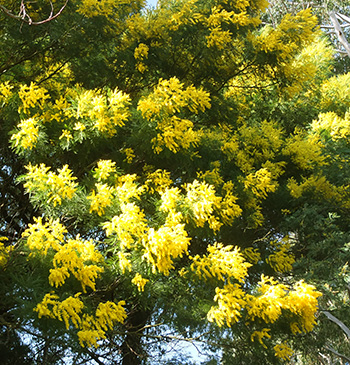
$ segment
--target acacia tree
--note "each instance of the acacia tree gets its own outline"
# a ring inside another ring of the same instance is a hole
[[[47,3],[35,4],[29,16],[33,23],[20,25],[4,11],[5,26],[3,82],[0,87],[1,117],[7,130],[13,129],[9,140],[20,167],[15,171],[32,204],[25,211],[31,222],[20,220],[13,239],[4,224],[1,252],[1,277],[4,284],[3,326],[34,336],[38,363],[57,363],[69,354],[76,363],[88,359],[133,364],[146,363],[159,346],[159,357],[168,341],[199,341],[214,351],[220,350],[226,363],[274,363],[306,354],[305,345],[316,350],[307,356],[314,362],[324,344],[324,336],[312,337],[321,289],[326,295],[319,301],[325,311],[330,300],[338,304],[347,294],[334,298],[334,288],[325,291],[324,283],[336,284],[323,271],[318,282],[312,273],[329,262],[328,249],[333,247],[331,278],[339,276],[338,288],[346,282],[349,273],[344,261],[347,254],[347,214],[348,205],[346,83],[340,77],[329,79],[332,51],[316,30],[317,20],[309,10],[285,16],[275,28],[261,26],[260,16],[268,4],[264,1],[161,1],[155,10],[142,10],[143,2],[93,1],[54,2],[55,7],[66,7],[57,18],[34,27],[33,22],[45,18]],[[17,31],[22,30],[28,53],[10,52]],[[161,357],[150,358],[150,363],[165,362]],[[327,346],[347,357],[332,344]],[[4,173],[13,165],[6,161]],[[10,3],[3,6],[13,14]]]

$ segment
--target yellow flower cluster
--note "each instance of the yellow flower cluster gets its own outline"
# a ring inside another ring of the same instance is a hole
[[[287,187],[290,191],[291,196],[295,198],[299,198],[305,193],[311,191],[315,193],[325,199],[329,201],[335,201],[341,204],[345,207],[348,206],[347,199],[344,199],[345,195],[344,187],[338,187],[332,184],[327,180],[325,176],[319,175],[312,175],[308,178],[304,178],[302,182],[298,184],[293,178],[289,178]]]
[[[216,294],[214,299],[219,305],[211,307],[207,315],[208,321],[213,322],[215,321],[220,327],[226,324],[230,328],[233,322],[238,322],[242,314],[242,309],[246,306],[245,293],[239,284],[227,284],[222,288],[216,288],[215,290]]]
[[[94,189],[87,198],[87,199],[91,201],[90,204],[90,208],[89,213],[95,212],[100,216],[104,215],[105,209],[105,208],[111,205],[113,197],[114,189],[106,184],[96,183],[97,194]]]
[[[89,90],[82,93],[78,98],[78,102],[76,114],[77,119],[86,117],[90,118],[93,123],[93,128],[96,129],[103,134],[110,137],[116,134],[116,127],[122,127],[129,116],[128,106],[130,102],[130,96],[116,89],[107,96],[98,90]]]
[[[61,122],[65,116],[69,116],[70,114],[69,108],[69,104],[66,98],[66,97],[61,95],[58,99],[57,98],[52,106],[51,106],[49,114],[47,120],[50,121],[54,121]]]
[[[185,203],[189,206],[192,211],[195,222],[198,227],[203,227],[206,222],[208,222],[210,228],[215,231],[219,230],[222,224],[217,217],[213,214],[215,208],[219,210],[221,206],[221,202],[222,198],[216,195],[215,188],[211,185],[202,182],[202,183],[195,179],[192,183],[185,185],[186,192]]]
[[[95,280],[98,278],[99,274],[103,272],[103,268],[93,264],[103,262],[103,257],[96,249],[92,241],[81,240],[78,235],[75,239],[68,239],[67,243],[59,247],[53,258],[53,263],[54,269],[50,269],[49,281],[50,285],[58,287],[64,284],[66,279],[72,274],[80,283],[82,286],[83,292],[86,292],[86,287],[89,287],[93,290],[95,290]]]
[[[138,47],[135,48],[134,54],[134,58],[138,61],[136,65],[136,68],[142,73],[146,71],[148,69],[146,65],[142,62],[146,57],[147,60],[149,48],[146,44],[140,43]]]
[[[209,94],[203,90],[190,86],[186,88],[176,77],[166,80],[160,79],[153,92],[147,97],[141,99],[138,104],[138,110],[141,111],[143,117],[150,121],[154,121],[157,123],[156,128],[159,132],[156,137],[152,140],[156,153],[162,152],[164,146],[176,154],[181,148],[186,149],[198,142],[199,136],[193,129],[193,122],[187,119],[180,118],[174,114],[186,109],[192,113],[199,114],[197,113],[211,107],[210,102]]]
[[[78,327],[81,320],[79,316],[84,306],[83,302],[79,298],[81,293],[77,293],[74,297],[69,297],[62,302],[58,302],[59,296],[53,293],[46,294],[41,303],[38,304],[34,309],[34,311],[38,312],[38,317],[40,318],[44,316],[51,318],[56,318],[64,322],[68,331],[70,325],[69,321],[71,320],[74,326]]]
[[[350,114],[346,113],[344,118],[340,117],[334,112],[330,112],[324,113],[319,114],[318,119],[313,122],[311,127],[314,132],[319,134],[324,131],[328,131],[332,139],[335,140],[342,138],[348,138],[350,134]]]
[[[243,282],[248,273],[248,268],[252,266],[250,263],[246,262],[238,247],[228,246],[224,246],[220,243],[216,243],[213,245],[209,245],[207,249],[208,255],[201,257],[198,255],[192,258],[193,263],[191,264],[191,268],[199,277],[204,279],[214,277],[221,281],[226,282],[232,280],[236,280],[240,282]]]
[[[151,228],[148,231],[148,235],[147,239],[144,243],[144,252],[143,256],[152,266],[152,271],[156,272],[157,270],[165,275],[169,275],[169,271],[174,268],[173,259],[178,257],[182,257],[184,253],[187,253],[188,247],[191,239],[184,228],[185,224],[181,223],[182,219],[182,214],[180,213],[169,212],[165,224],[157,229]]]
[[[45,89],[37,86],[32,82],[29,86],[25,85],[21,85],[18,94],[22,102],[22,106],[19,108],[19,112],[24,111],[22,112],[26,114],[31,108],[38,107],[43,110],[46,101],[49,97]]]
[[[153,92],[147,97],[140,100],[138,104],[138,109],[146,119],[151,120],[158,117],[161,112],[165,112],[169,115],[173,115],[174,113],[179,112],[184,108],[188,109],[191,112],[197,114],[201,111],[211,107],[209,93],[201,89],[196,89],[193,85],[185,88],[183,83],[182,83],[175,77],[168,80],[160,79],[157,86],[155,87]]]
[[[33,310],[38,313],[39,318],[43,317],[54,318],[64,322],[68,331],[70,323],[79,330],[77,335],[81,346],[85,347],[85,343],[89,347],[93,346],[98,347],[98,340],[105,338],[105,331],[111,328],[112,330],[116,322],[123,323],[126,317],[126,313],[124,308],[125,302],[121,300],[118,304],[108,301],[104,303],[99,303],[94,316],[88,314],[83,312],[85,306],[83,302],[80,298],[81,293],[77,293],[74,297],[71,296],[60,302],[58,295],[53,293],[48,293],[38,305]]]
[[[0,267],[4,267],[7,263],[8,261],[10,252],[14,249],[13,248],[12,246],[8,246],[6,247],[3,242],[3,241],[7,241],[9,239],[6,237],[0,237]]]
[[[131,148],[126,148],[122,150],[125,155],[126,156],[124,161],[125,161],[129,164],[131,164],[133,160],[135,157],[135,151]]]
[[[346,73],[344,74],[339,74],[330,78],[325,78],[326,80],[322,85],[321,101],[320,105],[321,109],[329,109],[333,110],[336,108],[337,113],[342,113],[343,116],[344,106],[347,110],[350,100],[350,73]]]
[[[145,189],[151,193],[152,194],[156,191],[160,193],[164,193],[166,190],[172,183],[169,172],[165,170],[157,169],[156,171],[150,172],[147,173],[147,178],[144,185],[145,185]]]
[[[286,272],[292,270],[292,266],[295,261],[294,255],[290,251],[290,244],[287,240],[290,238],[286,237],[281,240],[276,240],[271,242],[271,245],[277,250],[267,258],[266,261],[276,272],[282,272],[280,273]]]
[[[62,139],[66,139],[68,143],[72,138],[73,140],[73,137],[70,131],[65,129],[61,131],[63,132],[62,133],[60,137],[59,136],[60,141]]]
[[[206,182],[215,186],[220,186],[225,183],[220,173],[220,161],[216,161],[211,164],[213,168],[210,170],[203,172],[201,171],[197,173],[197,177],[202,180],[206,181]]]
[[[96,310],[96,317],[102,329],[107,330],[108,328],[113,329],[114,323],[117,322],[123,323],[126,317],[125,309],[121,306],[125,305],[125,301],[121,301],[117,304],[109,301],[104,303],[99,303],[99,304]]]
[[[68,165],[64,165],[61,169],[58,169],[58,174],[50,171],[50,167],[45,166],[45,164],[33,165],[29,164],[26,168],[28,172],[25,176],[26,182],[24,186],[30,194],[44,195],[45,200],[48,204],[53,203],[54,206],[61,204],[63,199],[71,199],[74,195],[77,189],[77,183],[75,183],[76,177],[72,177],[72,172],[68,167]]]
[[[82,347],[86,345],[89,347],[93,346],[98,347],[98,340],[106,338],[105,333],[108,329],[113,329],[115,323],[124,323],[124,321],[127,316],[125,309],[122,307],[125,305],[125,301],[119,301],[117,304],[108,300],[107,302],[103,303],[99,303],[94,316],[86,314],[83,315],[78,334],[79,341]]]
[[[254,173],[250,173],[246,178],[244,182],[244,186],[246,190],[250,189],[257,198],[261,199],[265,199],[269,192],[274,192],[277,186],[277,182],[273,181],[271,172],[264,168],[262,168]]]
[[[105,229],[107,237],[115,233],[120,243],[120,247],[122,251],[126,249],[130,249],[140,240],[145,239],[147,230],[147,222],[144,214],[140,209],[135,203],[129,203],[125,204],[121,204],[121,214],[113,217],[110,221],[104,223],[103,228]]]
[[[215,47],[220,50],[225,48],[226,45],[232,41],[231,32],[227,30],[225,31],[220,27],[215,27],[210,30],[210,35],[206,37],[207,41],[207,47]]]
[[[264,121],[257,126],[242,125],[237,132],[233,132],[229,129],[223,126],[221,132],[219,133],[225,136],[222,143],[222,150],[229,160],[235,160],[236,164],[243,172],[247,174],[254,170],[256,163],[261,163],[263,165],[269,162],[270,163],[269,170],[279,175],[281,174],[281,171],[273,171],[271,168],[272,163],[269,161],[273,160],[277,153],[280,153],[280,148],[284,142],[283,139],[282,130],[272,122]]]
[[[246,295],[248,316],[252,321],[257,317],[262,319],[267,323],[273,323],[281,316],[282,310],[287,310],[298,317],[298,321],[291,324],[291,329],[293,333],[308,332],[312,330],[315,324],[315,314],[318,307],[317,298],[322,294],[316,291],[314,286],[307,284],[302,281],[298,282],[293,286],[293,290],[289,290],[286,285],[280,284],[272,278],[262,276],[257,296]]]
[[[261,255],[257,249],[252,247],[248,247],[242,251],[242,254],[245,259],[252,264],[257,264],[261,259]]]
[[[97,168],[95,168],[94,173],[94,177],[99,181],[108,179],[110,175],[116,172],[116,163],[110,160],[99,160],[97,164]]]
[[[143,278],[138,272],[132,280],[132,283],[137,286],[138,290],[142,292],[143,291],[145,286],[149,280],[144,278]]]
[[[124,203],[128,203],[131,201],[138,200],[145,189],[145,187],[136,183],[137,175],[135,174],[129,175],[131,174],[127,174],[119,177],[117,183],[116,189],[116,193],[118,197],[120,202]]]
[[[317,25],[317,18],[312,14],[310,9],[306,9],[301,11],[294,16],[287,13],[276,28],[269,27],[265,27],[261,35],[256,38],[256,41],[258,48],[266,52],[275,52],[281,61],[291,57],[299,47],[300,44],[306,44],[313,40],[316,34],[314,30]]]
[[[119,5],[125,5],[125,1],[119,0],[81,0],[79,4],[77,12],[89,18],[98,16],[102,16],[106,17],[114,15],[115,18],[117,16],[116,9]],[[136,1],[131,1],[134,2]]]
[[[175,187],[171,188],[165,188],[165,191],[161,193],[161,199],[162,203],[159,209],[165,212],[176,211],[176,207],[182,202],[183,198],[180,191],[178,187]]]
[[[46,256],[49,249],[56,251],[60,250],[60,246],[64,240],[64,236],[67,232],[67,229],[60,223],[58,219],[55,220],[51,219],[44,223],[42,217],[34,218],[34,223],[29,225],[27,229],[22,233],[22,237],[26,239],[26,244],[33,254],[39,253],[38,254]]]
[[[260,331],[254,331],[251,336],[251,340],[253,343],[256,337],[257,337],[260,344],[265,348],[267,348],[268,347],[264,344],[263,339],[265,337],[269,339],[271,338],[271,336],[268,332],[270,331],[270,329],[264,328]]]
[[[316,291],[314,286],[307,284],[303,281],[299,281],[293,286],[293,290],[288,293],[286,308],[294,314],[298,316],[298,322],[291,323],[291,329],[294,334],[303,332],[307,332],[311,331],[316,323],[315,317],[315,313],[318,306],[317,298],[322,295],[320,292]]]
[[[148,56],[149,47],[145,44],[141,43],[135,48],[134,55],[135,59],[140,59],[147,58]]]
[[[192,145],[196,145],[199,140],[199,136],[193,129],[193,125],[192,121],[174,116],[172,116],[167,119],[163,119],[162,121],[157,123],[157,129],[163,132],[157,134],[157,136],[151,140],[154,147],[154,151],[157,153],[163,152],[164,146],[174,153],[178,152],[181,149],[188,149]]]
[[[297,130],[295,135],[289,138],[283,151],[284,155],[290,156],[291,160],[300,168],[304,170],[308,170],[312,169],[316,165],[324,165],[325,158],[322,154],[322,146],[320,142],[316,136],[305,136],[302,132]]]
[[[278,344],[274,346],[275,354],[275,356],[281,359],[286,361],[290,361],[291,356],[293,355],[293,351],[292,350],[289,346],[284,343],[280,344]]]
[[[13,94],[11,90],[12,90],[13,86],[11,85],[10,85],[9,81],[7,81],[3,83],[0,83],[0,106],[3,106],[9,99],[12,95]]]
[[[247,309],[249,318],[253,320],[257,317],[263,319],[265,323],[273,323],[280,317],[286,302],[287,288],[285,285],[279,283],[272,278],[266,277],[262,274],[262,278],[259,284],[258,292],[259,294],[257,296],[247,295]]]
[[[295,284],[292,290],[285,285],[280,284],[272,278],[262,276],[256,295],[249,294],[238,284],[226,283],[223,288],[216,288],[214,300],[218,303],[211,308],[207,315],[208,320],[212,322],[215,321],[219,327],[225,325],[230,326],[235,322],[239,321],[245,311],[247,315],[245,319],[248,325],[250,321],[254,321],[256,317],[263,320],[266,323],[272,323],[278,320],[282,314],[282,311],[289,311],[296,320],[290,324],[292,333],[308,332],[312,330],[315,324],[315,313],[318,306],[317,299],[321,294],[311,285],[306,284],[302,281]],[[261,345],[266,348],[266,346],[263,341],[264,338],[271,338],[268,328],[264,328],[260,331],[254,331],[251,336],[251,340],[254,341],[256,337]],[[277,356],[281,358],[285,359],[292,354],[291,349],[285,345],[279,345],[274,348]]]
[[[22,121],[17,125],[18,132],[12,135],[10,139],[14,141],[14,147],[20,146],[23,150],[28,148],[31,149],[36,146],[39,134],[39,123],[37,119],[33,117]]]
[[[29,227],[23,232],[22,237],[26,239],[26,246],[32,251],[31,255],[38,255],[46,256],[49,250],[53,252],[53,269],[50,269],[49,282],[51,286],[59,287],[63,285],[68,277],[72,274],[81,283],[84,293],[86,287],[90,287],[93,291],[95,288],[95,280],[104,269],[94,264],[103,262],[103,257],[96,249],[92,241],[83,240],[78,236],[74,239],[69,239],[65,243],[65,235],[68,231],[58,220],[50,220],[44,223],[42,217],[34,218],[35,223],[29,225]]]

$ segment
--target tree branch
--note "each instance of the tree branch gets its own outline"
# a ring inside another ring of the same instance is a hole
[[[346,51],[349,57],[350,57],[350,46],[345,37],[343,33],[343,31],[340,24],[339,23],[335,12],[333,11],[329,13],[330,18],[334,26],[335,31],[339,41],[342,44]]]
[[[347,336],[350,340],[350,329],[341,321],[330,313],[330,312],[322,310],[321,312],[326,315],[327,318],[331,321],[338,325]]]
[[[47,19],[37,22],[33,22],[29,14],[27,14],[24,2],[24,0],[21,1],[19,16],[14,14],[2,5],[0,3],[0,9],[8,16],[15,19],[28,24],[31,25],[40,25],[46,23],[55,19],[60,15],[68,3],[69,0],[66,0],[64,4],[58,12],[54,15],[54,8],[51,0],[50,0],[51,10],[49,17]]]
[[[335,355],[341,358],[346,361],[350,361],[350,358],[338,352],[330,346],[328,345],[324,346],[325,349],[331,352]]]

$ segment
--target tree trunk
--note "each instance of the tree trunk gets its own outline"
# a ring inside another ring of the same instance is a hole
[[[122,357],[122,365],[140,365],[147,355],[143,348],[142,339],[143,328],[146,324],[150,316],[151,312],[142,309],[137,306],[129,314],[127,320],[125,324],[127,329],[127,334],[121,347]]]

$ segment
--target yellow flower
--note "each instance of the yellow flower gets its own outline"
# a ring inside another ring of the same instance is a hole
[[[154,191],[164,194],[165,192],[172,183],[172,182],[169,171],[159,169],[155,171],[147,173],[147,178],[145,182],[145,186],[147,190],[151,193],[154,193]]]
[[[73,129],[78,131],[82,131],[86,129],[86,127],[83,123],[79,122],[76,122],[74,125]]]
[[[9,81],[7,81],[3,83],[0,83],[0,105],[8,101],[8,100],[12,95],[13,94],[11,90],[14,87],[10,85]]]
[[[56,318],[61,321],[64,321],[67,331],[70,325],[69,321],[71,320],[74,326],[78,328],[80,323],[81,323],[81,319],[79,315],[84,307],[83,302],[79,298],[80,293],[78,293],[73,297],[71,296],[60,303],[57,299],[59,298],[56,294],[50,293],[46,294],[41,303],[40,303],[34,308],[34,312],[38,312],[39,319],[43,316],[52,318]]]
[[[290,361],[290,359],[293,354],[293,350],[287,345],[283,343],[284,344],[278,344],[274,346],[275,354],[275,356],[281,359],[288,361]]]
[[[182,257],[184,253],[187,253],[188,247],[190,242],[190,238],[184,228],[184,224],[181,223],[182,217],[181,213],[169,212],[165,223],[157,229],[151,228],[148,231],[148,238],[143,242],[144,246],[144,253],[143,257],[152,265],[152,271],[156,272],[157,270],[165,275],[169,275],[169,271],[174,268],[173,259],[178,257]]]
[[[131,263],[127,257],[131,254],[127,253],[121,252],[118,252],[119,265],[122,273],[124,274],[127,268],[129,272],[130,270],[131,272]]]
[[[89,241],[83,240],[82,241],[78,235],[75,239],[69,239],[64,245],[57,247],[57,251],[54,256],[53,261],[54,269],[50,270],[49,280],[50,285],[58,287],[64,284],[66,278],[72,274],[80,283],[84,292],[86,292],[86,287],[89,287],[93,290],[95,290],[96,280],[103,271],[103,267],[95,265],[104,261],[102,256],[96,248],[92,240]]]
[[[223,326],[225,323],[229,328],[233,322],[238,322],[242,314],[242,309],[246,306],[245,293],[242,289],[240,285],[236,284],[226,284],[223,289],[219,288],[215,289],[216,294],[214,299],[219,305],[211,307],[207,315],[208,321],[212,322],[215,321],[219,327]]]
[[[131,248],[135,243],[141,241],[145,239],[147,235],[147,222],[144,214],[138,206],[133,203],[122,203],[121,206],[122,213],[119,215],[113,217],[112,220],[104,223],[103,228],[105,229],[107,237],[113,234],[116,235],[120,243],[121,249]]]
[[[280,284],[272,278],[266,277],[262,274],[262,278],[259,284],[258,290],[258,294],[255,296],[251,295],[247,295],[247,308],[248,316],[253,320],[257,317],[263,319],[267,323],[273,323],[281,316],[282,310],[286,305],[287,288],[284,284]]]
[[[136,182],[137,176],[136,174],[131,175],[127,174],[120,177],[119,177],[118,181],[118,185],[116,188],[116,194],[121,202],[126,203],[130,202],[130,201],[135,199],[139,199],[140,195],[144,192],[145,188],[143,186],[139,186]]]
[[[192,260],[191,268],[200,278],[208,278],[215,277],[221,281],[229,281],[233,279],[243,283],[245,277],[248,275],[247,269],[252,266],[251,264],[246,262],[238,247],[228,246],[224,246],[220,243],[216,243],[213,245],[209,245],[207,249],[208,255],[201,257],[197,254]]]
[[[271,336],[268,332],[270,331],[270,329],[264,328],[260,331],[254,331],[251,336],[251,341],[254,342],[255,338],[256,337],[257,337],[260,344],[266,349],[268,347],[264,344],[263,339],[265,337],[269,339],[271,338]]]
[[[141,59],[141,60],[148,57],[148,54],[149,48],[146,44],[140,43],[135,49],[134,54],[134,58],[137,59]]]
[[[125,153],[126,157],[126,162],[130,165],[135,157],[135,153],[133,149],[131,148],[126,148],[122,151]]]
[[[19,108],[19,112],[24,111],[22,112],[27,113],[30,108],[38,107],[43,110],[45,100],[49,98],[47,91],[43,88],[37,86],[32,82],[29,86],[25,85],[21,85],[20,89],[18,93],[19,96],[22,102],[22,106]]]
[[[210,228],[215,231],[219,230],[222,224],[214,214],[214,208],[220,209],[221,203],[222,198],[215,195],[215,188],[211,185],[194,180],[192,183],[184,185],[187,192],[185,199],[185,203],[192,210],[195,222],[198,227],[203,227],[206,222],[208,222]]]
[[[99,160],[97,164],[97,168],[95,170],[94,177],[98,179],[99,181],[108,179],[108,177],[112,174],[116,172],[116,163],[110,160]]]
[[[30,194],[38,194],[42,193],[45,195],[47,203],[53,202],[54,207],[55,206],[62,203],[62,199],[71,199],[74,195],[77,189],[77,184],[73,181],[77,178],[72,176],[72,172],[68,167],[68,165],[64,165],[61,169],[58,169],[58,174],[50,171],[50,167],[46,167],[45,164],[36,165],[32,166],[30,163],[26,168],[28,172],[25,177],[26,181],[24,186]]]
[[[299,323],[294,323],[291,327],[293,333],[307,332],[311,331],[316,323],[315,314],[318,308],[318,303],[317,298],[322,295],[320,292],[316,291],[314,286],[307,284],[303,281],[299,281],[294,285],[293,290],[289,292],[288,299],[286,303],[286,307],[293,313],[299,315]]]
[[[7,263],[8,261],[10,252],[14,249],[13,248],[12,246],[8,246],[6,247],[3,242],[3,241],[7,241],[9,239],[6,237],[0,237],[0,267],[4,267]]]
[[[11,136],[11,140],[15,140],[15,147],[19,146],[24,149],[31,149],[36,146],[39,134],[39,125],[38,121],[34,118],[30,118],[22,121],[17,125],[18,132]]]
[[[123,323],[127,315],[123,305],[125,305],[125,301],[119,301],[118,304],[108,301],[104,303],[99,303],[96,312],[96,325],[104,330],[108,330],[108,328],[112,330],[115,322]]]
[[[111,137],[117,133],[116,127],[122,127],[129,116],[128,106],[130,102],[130,97],[126,94],[116,88],[116,89],[107,96],[102,94],[102,92],[98,90],[89,90],[80,94],[77,101],[78,103],[76,113],[76,118],[89,118],[92,122],[93,128],[107,137]]]
[[[68,142],[72,139],[73,139],[73,137],[70,131],[68,130],[63,130],[61,136],[58,138],[61,139],[65,138]]]
[[[270,241],[271,245],[275,248],[275,252],[267,257],[266,261],[275,271],[280,272],[286,272],[292,270],[292,266],[295,261],[294,256],[290,251],[290,245],[288,235],[281,240]]]
[[[243,257],[245,257],[249,262],[253,264],[257,264],[260,259],[261,259],[261,255],[257,249],[252,247],[247,247],[249,248],[244,249],[242,253]]]
[[[106,184],[102,184],[98,183],[96,184],[97,194],[94,189],[87,198],[87,199],[91,201],[90,205],[90,209],[89,211],[90,213],[95,212],[100,216],[104,215],[105,209],[105,208],[111,205],[113,196],[113,188],[110,187]]]
[[[26,244],[30,250],[34,253],[38,253],[45,256],[47,255],[49,249],[52,249],[56,251],[60,249],[60,245],[64,242],[64,236],[67,232],[67,229],[59,222],[59,218],[55,220],[51,219],[44,224],[42,217],[34,218],[34,223],[29,225],[29,227],[22,233],[22,237],[27,239]]]
[[[138,290],[142,292],[144,291],[144,288],[146,284],[149,280],[148,279],[144,279],[138,272],[132,280],[132,283],[137,286]]]
[[[277,183],[273,181],[272,174],[266,168],[262,168],[254,173],[249,174],[244,182],[245,190],[251,189],[254,195],[261,199],[265,199],[269,192],[275,192],[277,185]]]

